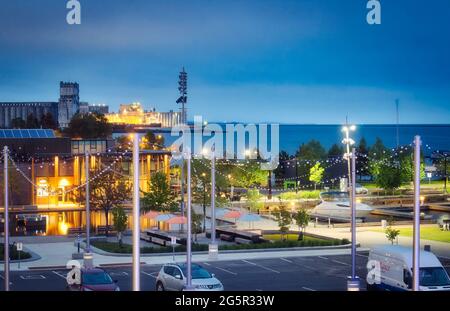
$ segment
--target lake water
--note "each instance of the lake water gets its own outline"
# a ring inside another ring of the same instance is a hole
[[[279,138],[280,150],[286,151],[290,154],[294,154],[302,143],[306,143],[313,139],[320,141],[323,146],[327,149],[331,147],[334,143],[340,144],[343,138],[342,125],[297,125],[281,124],[279,130]],[[399,125],[399,141],[400,145],[408,145],[412,143],[415,135],[420,135],[424,146],[423,150],[428,154],[432,151],[437,150],[450,150],[450,124],[445,125]],[[383,142],[387,147],[392,148],[396,147],[397,135],[397,125],[358,125],[356,131],[351,133],[351,137],[358,142],[361,138],[365,138],[369,146],[373,144],[378,136]],[[171,144],[178,138],[172,136],[167,131],[155,130],[156,133],[161,132],[165,139],[166,145]],[[120,136],[120,133],[114,133],[115,137]],[[222,128],[226,128],[224,124],[221,124]],[[204,137],[205,142],[209,137]]]

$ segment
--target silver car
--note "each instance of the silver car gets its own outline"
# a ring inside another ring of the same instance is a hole
[[[163,265],[157,277],[156,284],[156,291],[183,291],[187,283],[186,273],[187,275],[187,265],[184,263],[172,263]],[[224,288],[222,284],[215,276],[216,275],[210,273],[198,264],[192,264],[192,285],[196,291],[224,291]]]

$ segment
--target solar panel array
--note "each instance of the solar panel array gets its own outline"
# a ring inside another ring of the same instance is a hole
[[[49,129],[0,129],[0,139],[5,138],[9,139],[12,138],[55,138],[55,134],[54,134],[53,130]]]

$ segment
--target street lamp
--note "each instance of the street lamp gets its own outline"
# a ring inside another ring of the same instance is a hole
[[[347,159],[348,165],[348,187],[351,210],[351,241],[352,245],[351,250],[351,258],[352,262],[351,271],[351,275],[348,279],[347,283],[347,287],[348,291],[359,291],[359,279],[356,275],[356,200],[356,189],[355,185],[356,181],[356,151],[354,147],[350,154],[350,146],[354,145],[355,141],[350,137],[350,132],[356,130],[356,126],[352,125],[351,126],[345,125],[342,130],[345,134],[345,139],[341,142],[346,145],[347,152],[343,157]]]
[[[215,202],[215,145],[211,150],[211,242],[209,245],[209,250],[208,254],[210,259],[217,259],[218,255],[218,246],[216,242],[216,225]],[[208,153],[208,149],[203,149],[203,154],[206,156]]]

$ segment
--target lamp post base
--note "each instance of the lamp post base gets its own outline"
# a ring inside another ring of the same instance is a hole
[[[208,258],[211,260],[217,260],[218,258],[218,244],[214,243],[210,243],[212,244],[209,244]]]
[[[83,255],[83,259],[84,267],[88,269],[94,267],[93,256],[93,254],[89,252],[85,252]]]
[[[356,276],[354,279],[352,277],[348,277],[347,280],[347,291],[360,291],[360,281],[359,277]]]

